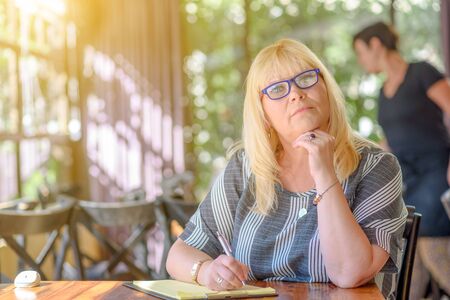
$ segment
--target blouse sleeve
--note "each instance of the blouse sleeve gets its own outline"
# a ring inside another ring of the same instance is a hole
[[[247,177],[245,158],[242,150],[234,154],[224,171],[218,176],[206,197],[200,204],[198,209],[190,219],[181,235],[179,237],[187,244],[204,252],[213,258],[218,256],[223,252],[220,243],[217,238],[217,231],[221,232],[231,242],[236,207],[242,194]]]
[[[425,91],[429,91],[427,90],[435,83],[440,80],[444,78],[444,75],[440,72],[433,66],[427,62],[423,62],[420,69],[421,81],[423,87]]]
[[[400,167],[397,160],[394,155],[384,152],[374,154],[370,154],[367,158],[361,180],[358,185],[353,204],[353,213],[357,221],[367,236],[371,244],[375,244],[382,248],[389,254],[389,259],[380,272],[397,273],[400,269],[403,242],[402,238],[407,215],[407,211],[402,198],[402,176]]]

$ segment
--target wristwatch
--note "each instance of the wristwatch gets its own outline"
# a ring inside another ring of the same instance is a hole
[[[206,259],[204,260],[200,260],[194,263],[192,267],[190,272],[192,281],[197,284],[199,284],[198,280],[197,279],[201,265],[205,262],[209,260],[210,259]]]

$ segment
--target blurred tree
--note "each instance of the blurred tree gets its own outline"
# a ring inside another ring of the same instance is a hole
[[[192,143],[191,152],[187,152],[187,161],[194,161],[193,167],[196,175],[196,199],[201,200],[218,171],[222,170],[226,163],[225,154],[228,147],[240,138],[242,122],[242,104],[244,97],[244,89],[245,77],[252,59],[260,49],[282,37],[290,37],[304,42],[323,60],[335,77],[346,97],[349,119],[354,129],[373,140],[378,141],[382,134],[376,122],[377,103],[376,99],[382,78],[365,75],[357,65],[352,47],[352,35],[364,26],[381,19],[389,23],[391,6],[391,0],[228,0],[183,0],[183,16],[186,28],[185,47],[186,53],[185,66],[188,99],[187,104],[192,115],[186,119],[192,122],[185,126],[185,143]],[[441,51],[439,36],[439,0],[396,0],[393,4],[397,29],[401,37],[401,49],[406,57],[412,60],[419,59],[426,59],[442,68]]]

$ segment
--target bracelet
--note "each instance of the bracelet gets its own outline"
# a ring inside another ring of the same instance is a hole
[[[212,259],[203,259],[205,260],[200,260],[194,263],[190,272],[192,282],[193,282],[196,284],[200,284],[198,281],[198,277],[200,269],[200,268],[202,265],[204,263],[211,260]]]
[[[326,189],[325,190],[325,191],[321,193],[317,193],[313,201],[313,205],[315,205],[316,206],[320,201],[325,193],[338,183],[340,182],[338,180],[332,184]]]

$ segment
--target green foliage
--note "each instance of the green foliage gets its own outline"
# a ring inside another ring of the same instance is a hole
[[[260,49],[282,37],[290,37],[301,41],[310,47],[323,61],[334,75],[346,98],[349,119],[354,129],[376,141],[382,137],[376,121],[377,107],[376,98],[383,78],[365,75],[358,66],[352,48],[352,35],[364,26],[378,20],[389,22],[390,0],[384,0],[242,0],[183,0],[182,4],[186,35],[186,60],[185,67],[190,116],[191,124],[186,124],[185,131],[186,143],[193,142],[188,147],[192,152],[187,154],[188,159],[195,159],[195,173],[197,174],[196,195],[198,199],[202,199],[215,174],[224,168],[226,162],[224,158],[227,148],[234,142],[240,139],[242,120],[242,104],[244,97],[244,80],[252,59]],[[403,53],[408,60],[427,59],[441,67],[440,53],[438,0],[396,0],[395,5],[395,13],[397,28],[401,36]]]
[[[53,157],[49,157],[48,161],[44,165],[33,172],[22,184],[23,196],[36,199],[38,196],[38,191],[40,187],[45,185],[49,188],[57,186],[58,182],[58,178],[60,175],[62,167],[61,162]]]

